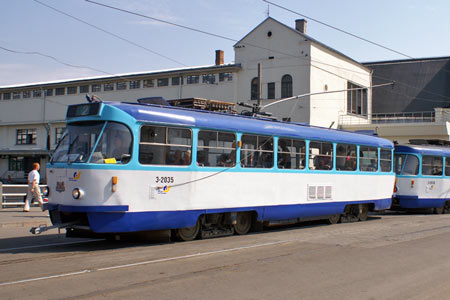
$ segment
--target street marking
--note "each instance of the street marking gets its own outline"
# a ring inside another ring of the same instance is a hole
[[[211,255],[242,250],[255,248],[276,245],[283,244],[291,242],[298,241],[298,239],[292,239],[290,240],[286,240],[274,242],[252,245],[234,248],[224,249],[187,255],[165,258],[135,263],[120,265],[113,266],[95,269],[85,270],[75,272],[58,274],[49,276],[32,278],[22,280],[7,282],[0,283],[0,286],[5,286],[24,283],[57,278],[72,276],[95,272],[114,270],[116,269],[133,267],[138,266],[152,264],[179,260],[191,258]]]

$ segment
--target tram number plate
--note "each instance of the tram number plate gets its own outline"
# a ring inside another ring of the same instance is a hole
[[[166,176],[161,176],[163,177],[156,176],[155,181],[157,183],[170,184],[174,183],[174,177]]]

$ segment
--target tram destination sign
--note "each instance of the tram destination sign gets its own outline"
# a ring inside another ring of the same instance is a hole
[[[66,117],[69,118],[98,115],[100,108],[101,103],[97,102],[98,103],[88,103],[84,104],[70,105],[68,108]]]

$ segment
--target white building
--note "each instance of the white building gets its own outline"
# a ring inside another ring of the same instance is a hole
[[[306,35],[306,20],[297,20],[294,29],[269,17],[235,44],[235,63],[223,64],[223,51],[216,51],[216,64],[209,66],[135,73],[20,85],[0,87],[0,178],[23,178],[33,162],[40,161],[43,168],[41,173],[45,175],[45,164],[48,160],[48,149],[53,150],[64,129],[64,118],[68,104],[85,102],[85,93],[94,94],[104,101],[126,101],[135,102],[138,98],[161,96],[168,100],[197,97],[224,101],[254,103],[258,96],[258,64],[262,64],[262,91],[261,96],[263,105],[289,96],[362,87],[369,87],[371,83],[371,73],[368,68],[341,53]],[[369,89],[355,91],[304,96],[297,101],[289,101],[272,106],[268,111],[273,113],[278,119],[321,126],[337,128],[339,118],[343,116],[365,123],[370,120],[371,110],[371,93]]]

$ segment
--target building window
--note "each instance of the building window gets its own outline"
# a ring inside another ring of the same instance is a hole
[[[89,91],[89,86],[87,85],[83,85],[85,86],[80,86],[79,89],[80,94],[83,93],[88,93]]]
[[[65,95],[65,88],[56,88],[55,90],[55,94],[56,96]]]
[[[9,171],[23,171],[24,169],[24,157],[10,157],[9,160],[9,165],[8,167]]]
[[[161,78],[157,79],[157,86],[160,87],[168,86],[169,84],[169,79],[167,78]]]
[[[112,83],[106,83],[105,85],[104,83],[103,89],[104,87],[104,91],[113,91],[114,89],[114,84]]]
[[[63,136],[64,133],[66,129],[65,127],[57,127],[59,128],[55,128],[55,144],[59,143],[59,142]]]
[[[281,84],[281,98],[285,98],[292,97],[293,95],[293,85],[292,76],[290,75],[285,75],[282,77]]]
[[[133,80],[135,81],[130,81],[129,84],[129,88],[132,89],[136,89],[140,88],[140,80]]]
[[[268,94],[267,98],[270,99],[275,99],[275,84],[274,82],[270,82],[269,84],[268,82],[267,89],[268,87],[267,96]]]
[[[16,143],[17,145],[36,144],[36,129],[17,129],[16,132]]]
[[[127,88],[127,83],[125,82],[117,82],[116,85],[116,89],[119,90],[126,90]]]
[[[232,73],[219,73],[219,81],[232,81],[233,75]]]
[[[30,98],[31,96],[31,91],[23,91],[22,96],[22,98]]]
[[[258,89],[258,77],[256,77],[252,79],[251,84],[251,100],[257,100],[259,98],[258,95],[259,94]]]
[[[47,89],[45,90],[44,91],[44,96],[53,96],[53,89]]]
[[[40,90],[33,90],[32,94],[34,98],[35,97],[41,97],[42,95],[42,91]]]
[[[20,99],[21,97],[21,93],[19,92],[13,92],[13,99]]]
[[[3,98],[1,99],[6,100],[10,100],[11,98],[11,93],[3,93]]]
[[[67,87],[67,92],[68,96],[70,94],[76,94],[77,92],[77,87],[75,86],[71,87]]]
[[[101,92],[101,85],[99,84],[93,84],[91,87],[91,92]]]
[[[148,80],[144,80],[143,83],[143,87],[145,88],[149,88],[154,87],[154,80],[152,79],[146,79]]]
[[[213,84],[215,83],[215,74],[203,74],[202,77],[202,83]]]
[[[172,77],[172,86],[180,85],[180,83],[183,84],[183,77]]]
[[[187,84],[195,84],[199,83],[199,75],[188,75],[187,78]]]
[[[368,103],[367,90],[366,88],[362,89],[361,90],[362,86],[357,85],[350,82],[348,82],[347,87],[348,88],[347,95],[347,112],[353,114],[367,116],[367,107]]]

